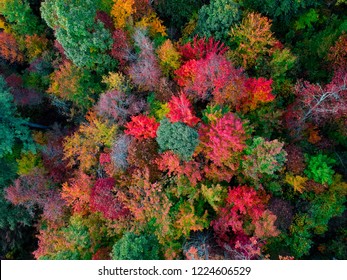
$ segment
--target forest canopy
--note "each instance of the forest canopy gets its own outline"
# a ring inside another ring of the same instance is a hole
[[[79,260],[127,260],[192,259],[196,260],[315,259],[347,259],[347,213],[346,206],[347,184],[347,2],[318,0],[243,0],[0,0],[0,189],[0,259]]]

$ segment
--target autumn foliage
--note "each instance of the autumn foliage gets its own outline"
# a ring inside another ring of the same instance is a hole
[[[126,128],[125,132],[126,134],[131,135],[138,139],[155,138],[156,136],[156,132],[159,126],[159,125],[154,118],[149,117],[142,115],[138,115],[140,116],[134,116],[132,117],[130,122],[128,122],[125,126]]]
[[[5,59],[9,61],[11,63],[17,62],[21,63],[24,59],[24,57],[20,50],[17,42],[13,35],[4,32],[0,32],[0,56]]]
[[[347,171],[347,70],[346,1],[208,0],[0,0],[0,259],[80,260],[183,259],[206,260],[236,260],[347,259],[346,231]],[[237,274],[237,267],[227,271]]]

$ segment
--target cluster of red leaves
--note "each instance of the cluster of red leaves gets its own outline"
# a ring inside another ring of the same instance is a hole
[[[229,80],[230,76],[234,69],[230,62],[224,56],[213,53],[209,53],[206,57],[198,60],[193,59],[188,61],[175,71],[176,79],[178,85],[184,88],[185,92],[191,94],[193,98],[200,99],[208,99],[212,97],[212,95],[220,90],[226,85]]]
[[[254,110],[257,106],[258,104],[263,103],[270,102],[274,100],[275,96],[271,93],[272,89],[271,87],[272,83],[272,79],[268,80],[264,78],[260,77],[261,78],[250,78],[245,81],[245,87],[248,97],[248,99],[244,101],[243,106],[245,107],[249,107],[250,110]]]
[[[114,24],[112,19],[109,15],[109,14],[103,11],[97,11],[96,13],[95,20],[98,21],[98,20],[104,24],[105,28],[106,28],[111,32],[113,32],[115,28],[114,29]]]
[[[129,213],[128,209],[124,207],[124,206],[117,198],[113,191],[115,184],[115,180],[112,178],[99,178],[95,183],[91,191],[90,200],[90,207],[92,211],[97,211],[102,213],[105,218],[113,220],[114,219],[118,219],[125,216]]]
[[[219,41],[215,41],[213,37],[208,38],[210,39],[202,38],[198,39],[196,35],[193,40],[192,42],[189,42],[179,48],[179,50],[182,56],[182,59],[186,61],[194,59],[197,60],[204,58],[205,58],[210,54],[217,54],[221,55],[225,54],[228,50],[228,46],[227,48],[223,43]]]
[[[261,104],[273,101],[275,97],[271,92],[272,90],[271,86],[272,84],[272,79],[268,80],[264,78],[247,78],[241,69],[234,69],[231,74],[229,82],[220,90],[214,94],[214,102],[220,105],[227,105],[231,104],[237,111],[247,112],[255,109]]]
[[[101,247],[93,254],[92,259],[93,260],[110,260],[111,258],[111,253],[112,249],[108,247]]]
[[[115,29],[112,35],[113,43],[111,51],[111,56],[119,61],[120,65],[120,66],[124,66],[126,64],[129,50],[129,45],[127,36],[124,30],[120,29]]]
[[[0,56],[5,59],[9,61],[11,63],[17,62],[19,63],[23,62],[24,58],[23,54],[20,52],[19,47],[15,38],[13,35],[4,32],[0,32]]]
[[[238,167],[239,162],[238,157],[245,147],[246,134],[243,128],[242,121],[232,113],[228,113],[213,123],[206,125],[202,125],[199,131],[200,141],[200,151],[208,160],[212,161],[213,164],[205,169],[206,173],[214,178],[218,178],[221,180],[229,181]],[[223,170],[226,166],[227,170]],[[221,169],[219,173],[217,169]]]
[[[225,248],[229,246],[230,250],[235,249],[240,252],[241,249],[246,249],[250,239],[257,246],[248,248],[249,249],[256,249],[260,244],[256,240],[268,237],[277,236],[279,233],[274,224],[276,217],[271,211],[265,209],[265,204],[269,197],[257,193],[253,188],[246,186],[239,186],[229,190],[227,199],[226,200],[226,206],[219,211],[218,218],[211,223],[218,238],[218,241],[221,247]],[[246,250],[243,254],[249,254]]]
[[[168,106],[170,110],[167,116],[171,122],[182,122],[192,127],[193,127],[201,120],[194,115],[192,106],[190,101],[187,97],[185,93],[182,93],[178,96],[173,96],[168,104]]]
[[[126,128],[125,132],[126,134],[134,136],[135,138],[140,139],[154,138],[156,137],[156,133],[159,126],[159,123],[157,123],[154,117],[150,117],[143,115],[139,115],[137,116],[133,116],[131,117],[131,121],[126,124],[125,126]]]
[[[211,99],[213,96],[213,101],[220,105],[232,105],[236,110],[240,110],[246,112],[254,109],[258,106],[263,103],[271,102],[275,98],[271,91],[272,79],[268,80],[264,78],[247,78],[242,69],[237,69],[222,55],[217,52],[215,47],[212,51],[201,57],[197,55],[198,59],[193,58],[184,63],[180,68],[175,71],[176,79],[179,86],[183,87],[185,92],[189,94],[192,98],[199,99]]]
[[[103,166],[109,163],[111,163],[111,157],[109,153],[101,153],[99,157],[99,162],[101,166]]]

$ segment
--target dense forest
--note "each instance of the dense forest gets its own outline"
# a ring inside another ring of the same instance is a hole
[[[157,259],[347,259],[347,4],[345,0],[46,0],[0,0],[0,259],[111,259],[118,260]]]

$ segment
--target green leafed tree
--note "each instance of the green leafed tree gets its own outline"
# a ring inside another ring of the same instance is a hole
[[[166,117],[160,123],[160,125],[157,131],[157,141],[162,151],[171,150],[176,154],[183,160],[189,160],[192,156],[199,142],[198,137],[198,132],[194,129],[180,122],[171,123]]]
[[[79,67],[85,67],[92,70],[102,71],[106,69],[113,69],[115,62],[108,54],[113,44],[111,33],[105,27],[101,21],[95,19],[97,9],[100,5],[99,0],[74,0],[70,1],[66,0],[46,0],[41,7],[42,16],[48,26],[55,30],[55,35],[58,41],[62,46],[67,57],[72,60],[75,65]]]
[[[112,259],[117,260],[156,260],[160,259],[159,244],[157,238],[153,235],[144,234],[140,235],[137,235],[131,232],[126,232],[123,237],[114,244],[112,252]]]
[[[209,5],[204,5],[199,11],[198,15],[198,19],[196,31],[199,35],[209,37],[213,37],[219,40],[225,40],[228,38],[228,34],[232,25],[238,22],[241,18],[241,14],[240,5],[236,1],[230,0],[212,0]]]
[[[43,31],[42,25],[40,25],[39,19],[34,15],[28,0],[2,0],[0,3],[0,13],[4,16],[6,20],[11,26],[14,32],[20,35],[33,35],[39,33]]]
[[[23,144],[23,150],[29,150],[34,151],[34,145],[32,141],[30,131],[26,124],[26,120],[20,117],[17,112],[16,108],[14,104],[13,98],[5,81],[1,75],[0,77],[0,107],[2,110],[0,117],[0,158],[4,157],[7,154],[11,154],[15,145],[18,144]]]

